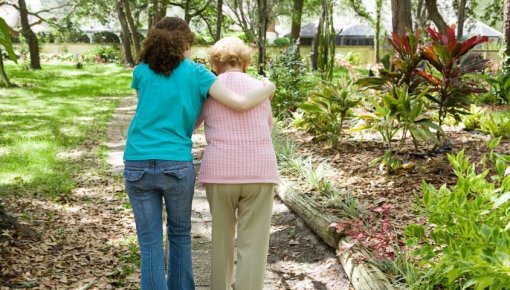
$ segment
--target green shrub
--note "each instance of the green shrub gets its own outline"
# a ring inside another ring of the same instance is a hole
[[[282,37],[280,38],[276,38],[274,41],[274,45],[278,47],[286,47],[292,44],[292,42],[290,38],[286,37]]]
[[[497,112],[495,113],[489,113],[485,115],[482,119],[480,123],[480,129],[481,131],[494,137],[498,137],[509,138],[510,136],[510,112]]]
[[[92,37],[92,42],[95,43],[111,43],[120,44],[120,40],[118,36],[114,33],[109,31],[102,31],[100,32],[94,33]]]
[[[352,81],[343,79],[335,83],[323,82],[316,89],[310,92],[308,99],[298,107],[303,111],[303,120],[296,124],[304,128],[320,140],[326,140],[327,144],[332,147],[336,146],[339,141],[341,142],[344,134],[343,131],[344,123],[348,116],[351,110],[359,104],[360,100],[354,93],[352,86]]]
[[[506,72],[502,72],[495,75],[489,75],[485,77],[486,80],[490,87],[489,93],[497,99],[500,104],[506,104],[510,103],[510,73]]]
[[[109,63],[118,61],[120,58],[120,54],[119,47],[116,45],[105,45],[103,46],[99,46],[87,52],[82,55],[84,61],[89,62],[107,62]]]
[[[294,44],[288,47],[285,51],[286,52],[273,56],[269,64],[269,69],[268,71],[270,80],[275,83],[277,89],[272,101],[274,114],[277,116],[281,114],[288,115],[295,111],[299,104],[302,102],[305,97],[305,93],[301,90],[301,86],[305,85],[305,74],[307,68],[304,62],[300,58],[297,45]]]
[[[412,289],[508,289],[510,282],[510,175],[504,175],[508,168],[508,162],[503,162],[501,158],[508,161],[510,156],[495,155],[492,151],[490,160],[500,164],[498,172],[502,172],[502,178],[495,181],[488,179],[489,172],[488,168],[478,175],[474,166],[462,151],[456,155],[448,155],[449,160],[458,179],[456,184],[450,187],[444,185],[438,189],[427,183],[422,184],[424,210],[423,214],[429,221],[424,225],[412,225],[407,227],[405,232],[408,237],[407,244],[411,246],[416,246],[414,253],[417,259],[416,266],[420,273],[420,279],[408,286]],[[491,142],[490,147],[494,147],[499,140]]]
[[[72,31],[66,35],[65,42],[72,43],[90,43],[90,39],[87,34],[80,31]]]
[[[195,40],[194,44],[197,45],[208,45],[214,42],[211,38],[198,33],[196,33],[195,36]]]
[[[482,120],[485,113],[481,108],[473,104],[471,104],[469,114],[465,115],[464,114],[461,118],[465,128],[468,130],[472,130],[479,129],[481,126]]]

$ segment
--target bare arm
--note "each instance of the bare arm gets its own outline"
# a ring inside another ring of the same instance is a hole
[[[247,110],[253,108],[274,94],[276,87],[272,82],[264,82],[265,85],[249,92],[245,95],[241,95],[232,91],[225,86],[217,79],[210,88],[209,93],[212,97],[224,105],[229,107],[235,110]]]

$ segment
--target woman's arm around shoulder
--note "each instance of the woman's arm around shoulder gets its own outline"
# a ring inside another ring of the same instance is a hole
[[[262,86],[251,91],[244,95],[241,95],[231,90],[224,85],[223,85],[221,81],[217,79],[212,85],[209,90],[209,95],[224,105],[229,107],[235,110],[247,110],[255,107],[273,95],[276,89],[275,84],[269,81],[264,82],[264,86]]]

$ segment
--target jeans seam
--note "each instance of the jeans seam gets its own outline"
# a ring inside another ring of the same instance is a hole
[[[149,254],[148,252],[149,264],[149,269],[150,285],[151,283],[153,289],[155,289],[155,284],[153,278],[152,259],[152,248],[149,246],[148,248]],[[140,204],[140,205],[143,218],[144,222],[144,227],[148,230],[149,230],[147,222],[147,218],[145,210],[140,201],[137,202]],[[152,242],[150,233],[148,236],[148,240],[149,244],[150,245]]]

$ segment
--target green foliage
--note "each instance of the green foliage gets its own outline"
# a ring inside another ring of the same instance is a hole
[[[105,43],[109,44],[113,43],[118,44],[120,43],[120,39],[119,38],[115,33],[108,31],[103,31],[95,33],[94,33],[92,37],[92,42],[95,43]]]
[[[433,123],[430,117],[424,111],[424,97],[427,91],[423,91],[418,95],[414,96],[410,94],[407,87],[404,85],[401,87],[395,88],[393,92],[384,94],[380,102],[372,101],[373,106],[375,110],[372,112],[360,112],[359,117],[366,121],[365,125],[359,127],[352,130],[361,130],[368,129],[380,133],[387,148],[391,151],[392,145],[392,139],[396,136],[397,132],[401,132],[401,143],[398,149],[400,150],[409,134],[415,142],[419,140],[430,141],[435,142],[435,137],[430,130],[440,130],[440,127]]]
[[[281,54],[273,56],[269,64],[269,79],[276,84],[277,89],[272,101],[273,111],[276,116],[281,115],[279,114],[289,115],[296,110],[297,106],[302,102],[305,97],[305,95],[301,89],[301,87],[305,81],[305,73],[307,69],[306,65],[300,58],[297,44],[294,44],[290,46]]]
[[[199,33],[195,33],[195,40],[194,44],[197,45],[208,45],[213,43],[213,39],[209,36],[205,36],[205,35]]]
[[[494,76],[490,75],[485,76],[486,81],[490,85],[490,89],[488,93],[494,96],[498,99],[499,103],[501,104],[505,103],[506,104],[510,103],[510,72],[501,72]]]
[[[506,139],[510,138],[510,112],[501,112],[491,113],[485,114],[482,118],[480,122],[480,129],[481,131],[490,135],[494,137],[502,137]]]
[[[274,41],[274,45],[278,47],[286,47],[291,45],[292,44],[292,40],[290,38],[286,37],[282,37],[280,38],[276,38]]]
[[[503,156],[507,162],[499,162],[498,175],[502,178],[492,182],[487,178],[490,171],[487,169],[478,174],[475,167],[462,151],[456,155],[448,155],[449,160],[458,179],[456,184],[450,187],[444,185],[438,189],[427,183],[422,184],[423,196],[424,214],[428,219],[428,223],[424,225],[412,225],[406,228],[407,244],[416,247],[417,268],[420,273],[420,280],[414,282],[409,285],[411,289],[506,289],[510,283],[510,175],[508,175],[508,163],[510,156]],[[497,144],[497,139],[489,144],[493,149]]]
[[[465,128],[468,130],[472,130],[479,129],[481,126],[483,116],[485,116],[484,111],[479,107],[473,104],[471,104],[469,114],[464,115],[461,117]]]
[[[471,94],[481,93],[485,90],[480,88],[476,82],[468,80],[465,76],[482,71],[488,66],[489,61],[482,58],[480,54],[473,53],[469,53],[475,46],[488,41],[487,37],[474,36],[464,41],[457,41],[453,28],[448,28],[448,33],[444,35],[429,27],[427,30],[432,41],[423,48],[423,56],[433,69],[417,71],[429,84],[433,93],[427,96],[431,101],[436,104],[438,112],[438,122],[440,127],[448,114],[460,121],[460,115],[468,113],[464,110],[469,107]]]
[[[9,56],[9,58],[15,62],[17,62],[17,57],[15,53],[14,52],[11,40],[11,36],[9,31],[9,27],[7,25],[5,21],[1,16],[0,18],[0,46],[2,46],[7,52]]]
[[[79,31],[73,31],[69,33],[68,33],[66,38],[65,41],[65,42],[72,43],[90,43],[90,40],[87,34],[84,33]]]
[[[120,97],[133,93],[129,86],[132,72],[116,65],[87,65],[78,70],[72,66],[46,64],[45,70],[26,71],[9,63],[8,67],[20,86],[9,90],[0,90],[0,130],[0,195],[5,194],[33,194],[55,196],[69,192],[74,186],[75,175],[79,169],[79,156],[79,150],[85,140],[91,140],[90,146],[103,140],[108,120]]]
[[[299,106],[303,112],[303,120],[296,125],[301,126],[311,133],[320,140],[326,140],[327,144],[332,147],[336,146],[338,142],[341,142],[344,134],[343,131],[344,123],[352,109],[360,103],[360,99],[353,92],[351,80],[344,79],[334,83],[326,82],[321,83],[316,89],[310,92],[308,99]]]
[[[118,61],[120,58],[120,54],[119,47],[116,45],[103,45],[95,48],[87,52],[82,55],[84,60],[87,62],[99,62],[110,63]]]

